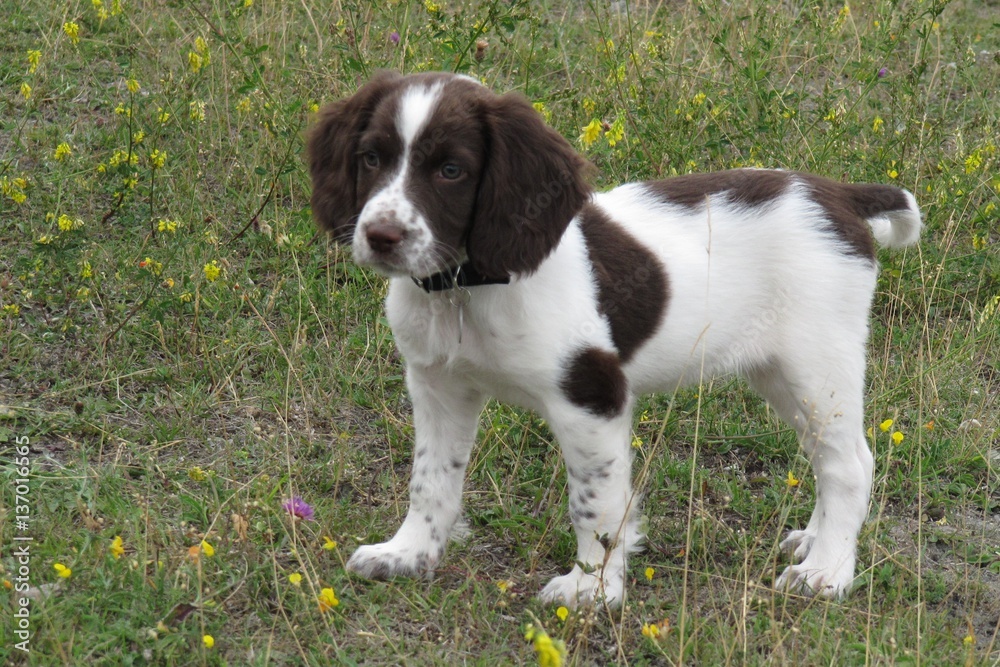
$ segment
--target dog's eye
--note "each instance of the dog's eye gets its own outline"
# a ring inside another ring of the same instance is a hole
[[[363,153],[363,158],[365,166],[372,169],[378,168],[380,161],[379,156],[374,150],[369,150]]]
[[[458,165],[451,163],[446,163],[441,167],[440,172],[441,177],[447,180],[456,180],[463,174],[463,170]]]

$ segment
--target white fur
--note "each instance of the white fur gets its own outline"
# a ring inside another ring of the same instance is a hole
[[[918,206],[912,194],[904,190],[909,206],[908,210],[889,212],[882,216],[878,216],[869,220],[874,236],[882,246],[892,248],[900,248],[914,243],[918,240],[922,226]]]

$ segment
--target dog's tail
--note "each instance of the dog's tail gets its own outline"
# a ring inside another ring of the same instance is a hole
[[[867,221],[875,238],[880,245],[890,248],[899,248],[913,244],[918,240],[923,226],[920,210],[913,195],[907,190],[891,186],[871,184],[860,184],[849,187],[851,203],[856,213]]]

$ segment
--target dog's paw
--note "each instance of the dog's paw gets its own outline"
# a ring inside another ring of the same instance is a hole
[[[836,599],[845,597],[851,590],[854,579],[854,558],[843,559],[839,565],[821,563],[819,558],[806,558],[803,562],[787,567],[774,583],[776,589],[808,595]]]
[[[802,561],[806,559],[811,551],[816,537],[815,532],[807,530],[796,530],[790,531],[787,536],[780,544],[781,549],[793,555],[797,561]]]
[[[593,573],[586,572],[577,564],[568,574],[553,578],[540,592],[539,597],[544,603],[561,604],[571,608],[589,605],[599,601],[615,608],[622,603],[624,596],[624,576],[622,572],[612,573],[605,572],[603,577],[598,575],[599,569]]]
[[[397,545],[390,541],[384,543],[360,546],[352,555],[347,563],[347,570],[369,579],[385,579],[397,576],[431,579],[439,557],[434,557],[428,550],[409,545]]]

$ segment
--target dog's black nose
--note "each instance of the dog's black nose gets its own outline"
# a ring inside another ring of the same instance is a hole
[[[372,250],[378,253],[383,254],[392,252],[402,241],[405,237],[405,231],[400,227],[396,225],[388,223],[376,223],[369,226],[365,232],[367,241]]]

